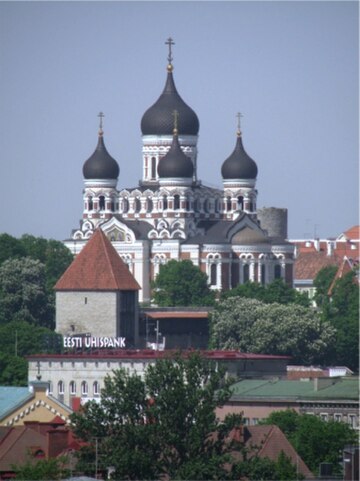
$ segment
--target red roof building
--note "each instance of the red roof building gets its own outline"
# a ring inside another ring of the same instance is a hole
[[[360,238],[360,226],[353,226],[336,238],[320,239],[311,239],[289,240],[295,247],[294,287],[300,291],[308,292],[310,298],[314,298],[315,290],[313,286],[313,281],[320,270],[325,267],[332,265],[338,267],[339,270],[336,277],[341,276],[345,269],[353,269],[359,264]]]
[[[127,347],[136,347],[138,340],[138,295],[139,285],[106,236],[99,227],[93,234],[82,251],[76,257],[55,286],[56,296],[56,331],[65,336],[78,336],[88,333],[94,336],[101,336],[123,338],[126,343]]]

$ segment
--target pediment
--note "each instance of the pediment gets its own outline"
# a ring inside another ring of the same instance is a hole
[[[131,243],[135,242],[136,238],[135,234],[128,226],[123,223],[118,219],[113,216],[110,220],[101,225],[103,231],[107,237],[111,242],[120,242]]]

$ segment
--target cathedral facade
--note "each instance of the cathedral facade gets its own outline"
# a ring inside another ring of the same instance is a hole
[[[257,209],[257,197],[256,182],[258,171],[257,165],[244,149],[239,117],[234,150],[221,166],[222,189],[207,187],[197,178],[197,144],[199,129],[199,121],[195,112],[183,100],[177,90],[174,80],[171,48],[173,44],[169,38],[169,52],[165,86],[158,100],[146,110],[141,120],[142,142],[142,179],[136,187],[118,187],[119,165],[106,149],[101,114],[97,145],[95,151],[83,165],[84,186],[83,195],[83,214],[79,228],[72,231],[71,239],[66,240],[65,244],[74,254],[78,254],[99,225],[140,285],[139,300],[145,302],[151,300],[150,285],[158,273],[161,265],[172,259],[178,260],[189,259],[207,274],[211,288],[220,291],[234,287],[249,280],[266,284],[277,278],[281,278],[292,286],[293,278],[294,248],[287,240],[287,210],[276,208]]]

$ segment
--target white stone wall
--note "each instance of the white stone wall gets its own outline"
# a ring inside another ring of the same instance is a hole
[[[76,292],[56,291],[56,331],[63,335],[71,335],[89,333],[95,336],[117,337],[116,331],[118,310],[117,305],[117,292],[98,292],[88,291]]]
[[[83,402],[100,396],[94,395],[93,386],[96,380],[99,384],[100,391],[104,386],[104,380],[107,375],[112,375],[114,370],[121,368],[125,369],[131,374],[136,374],[143,376],[146,367],[149,363],[153,364],[154,360],[143,360],[139,359],[129,360],[110,359],[104,360],[89,359],[79,360],[77,359],[64,361],[52,359],[37,361],[29,361],[29,369],[28,374],[29,378],[29,382],[37,379],[38,372],[40,373],[42,381],[50,382],[50,393],[65,404],[71,407],[71,399],[76,396],[81,398]],[[86,382],[88,387],[88,395],[83,395],[81,387],[83,382]],[[70,394],[70,384],[73,380],[76,385],[76,394]],[[63,392],[59,392],[59,383],[62,382],[64,387]]]

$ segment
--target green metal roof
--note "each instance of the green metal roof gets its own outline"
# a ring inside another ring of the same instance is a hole
[[[0,386],[0,420],[10,411],[14,408],[20,405],[28,399],[34,395],[30,392],[28,387],[20,387],[4,386]]]
[[[266,400],[285,399],[313,400],[317,399],[326,400],[336,399],[353,400],[359,401],[359,378],[327,378],[325,379],[301,381],[291,380],[245,380],[235,383],[231,388],[233,393],[231,397],[233,401],[237,400],[260,399]],[[316,382],[318,383],[318,389],[315,388]]]

